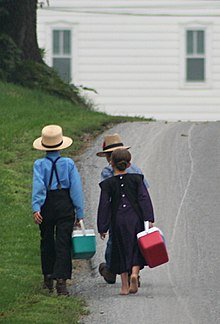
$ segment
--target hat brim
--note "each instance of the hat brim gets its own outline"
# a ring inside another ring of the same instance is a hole
[[[73,140],[70,138],[65,136],[61,137],[63,138],[62,144],[56,147],[51,148],[43,146],[42,143],[42,137],[37,138],[33,143],[33,147],[38,150],[45,151],[52,151],[61,150],[67,148],[72,145]]]
[[[117,149],[128,149],[131,147],[129,146],[120,146],[112,148],[99,152],[95,154],[100,157],[105,157],[106,155],[106,153],[110,153]]]

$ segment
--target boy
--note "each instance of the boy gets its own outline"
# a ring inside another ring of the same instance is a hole
[[[66,285],[66,280],[71,278],[72,269],[71,246],[71,235],[76,216],[77,220],[84,218],[83,194],[80,176],[76,167],[72,159],[60,156],[60,150],[67,148],[72,144],[72,139],[63,135],[61,126],[55,125],[47,125],[42,130],[42,136],[36,139],[33,144],[33,148],[46,152],[45,157],[35,161],[33,169],[32,209],[35,223],[39,225],[41,237],[41,258],[42,272],[44,276],[44,288],[47,288],[51,293],[53,290],[53,280],[56,279],[56,289],[58,295],[69,295]]]

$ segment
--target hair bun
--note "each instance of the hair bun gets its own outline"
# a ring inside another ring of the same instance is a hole
[[[126,169],[128,162],[123,160],[124,161],[120,161],[116,163],[116,167],[121,171],[124,171]]]

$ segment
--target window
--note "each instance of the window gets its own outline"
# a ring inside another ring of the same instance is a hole
[[[205,42],[205,31],[203,30],[186,30],[186,82],[205,82],[206,80],[206,69]]]
[[[52,55],[53,53],[52,62],[53,68],[57,71],[60,76],[64,81],[69,83],[71,80],[71,31],[69,30],[53,30],[53,38]]]

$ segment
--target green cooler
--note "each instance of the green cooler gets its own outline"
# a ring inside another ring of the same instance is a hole
[[[72,258],[75,259],[90,259],[96,252],[96,240],[95,231],[92,229],[85,229],[83,224],[84,223],[80,222],[81,226],[81,229],[79,229],[73,230],[72,237]]]

